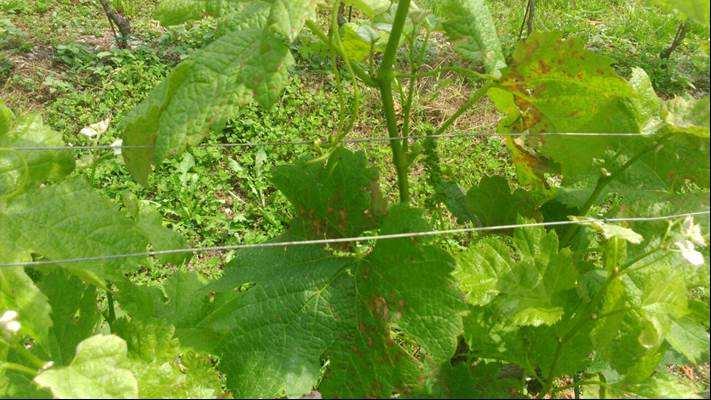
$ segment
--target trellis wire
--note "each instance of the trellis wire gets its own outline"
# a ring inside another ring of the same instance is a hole
[[[7,149],[21,151],[65,151],[137,149],[152,149],[156,145],[79,145],[77,146],[32,146],[0,147],[0,149]],[[490,136],[516,137],[527,136],[558,136],[581,137],[616,137],[639,138],[649,137],[654,134],[643,134],[631,132],[624,133],[604,132],[545,132],[543,133],[495,133]],[[400,136],[396,137],[345,138],[343,143],[385,143],[403,139],[413,140],[429,138],[437,139],[480,138],[488,136],[480,132],[473,133],[430,135],[415,135],[407,137]],[[193,146],[199,148],[226,148],[249,147],[260,147],[294,145],[313,145],[319,142],[326,142],[323,138],[310,140],[290,141],[271,141],[232,143],[210,143]]]
[[[519,228],[560,226],[578,224],[586,224],[595,219],[588,220],[573,220],[491,226],[428,231],[340,238],[294,241],[231,245],[208,247],[196,247],[142,252],[110,255],[24,262],[0,263],[0,267],[31,267],[62,264],[74,264],[88,262],[102,262],[120,259],[191,253],[220,252],[237,250],[303,246],[312,245],[321,245],[407,238],[425,237],[489,231],[505,230]],[[603,222],[648,222],[670,220],[679,218],[711,214],[709,210],[654,217],[627,217],[596,219]]]

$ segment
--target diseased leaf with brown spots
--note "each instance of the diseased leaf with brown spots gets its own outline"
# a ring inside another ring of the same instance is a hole
[[[355,276],[352,290],[356,300],[343,310],[345,328],[343,333],[328,352],[330,367],[320,390],[327,396],[362,397],[388,397],[395,393],[407,394],[426,379],[423,366],[408,355],[393,338],[390,330],[396,328],[403,333],[406,340],[420,346],[425,361],[437,364],[445,362],[453,356],[457,346],[457,338],[463,331],[461,316],[464,311],[464,303],[453,279],[454,261],[450,255],[422,239],[398,239],[379,241],[373,252],[353,272]],[[403,206],[391,209],[380,233],[386,234],[430,230],[420,210]]]
[[[310,238],[335,237],[348,237],[355,236],[366,230],[376,227],[383,213],[384,203],[378,185],[378,173],[376,169],[369,166],[363,153],[355,153],[343,148],[337,148],[326,162],[303,161],[277,168],[273,175],[274,184],[290,201],[296,208],[298,215],[296,222]]]

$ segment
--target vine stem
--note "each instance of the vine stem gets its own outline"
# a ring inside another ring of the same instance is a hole
[[[402,143],[395,138],[400,137],[394,103],[393,90],[394,70],[394,66],[400,41],[404,28],[410,5],[410,0],[399,0],[391,31],[383,58],[377,74],[376,82],[381,95],[381,98],[388,134],[391,139],[390,144],[393,155],[393,162],[396,168],[400,198],[400,202],[405,204],[410,202],[408,174],[408,163],[402,147]]]
[[[403,152],[405,155],[409,155],[409,142],[411,117],[414,99],[414,94],[418,82],[420,78],[416,77],[416,73],[420,66],[418,60],[415,60],[415,46],[416,40],[415,35],[417,26],[415,26],[411,35],[410,34],[409,51],[410,72],[413,76],[408,83],[407,95],[405,99],[405,104],[403,105],[402,116],[403,121],[402,126],[402,131],[403,141],[402,139]],[[427,42],[427,37],[424,41]],[[409,163],[411,160],[407,159]]]
[[[20,344],[21,345],[14,346],[14,348],[17,352],[23,359],[34,367],[38,369],[43,368],[46,363],[36,356],[28,349],[24,346]]]
[[[558,393],[558,392],[572,388],[586,386],[594,385],[599,386],[608,385],[604,382],[599,380],[579,380],[579,381],[566,385],[559,387],[554,390],[554,392]]]
[[[111,327],[116,320],[115,309],[115,305],[114,301],[113,294],[110,290],[106,290],[107,299],[108,305],[108,316],[107,321]]]
[[[37,375],[37,371],[35,371],[30,368],[23,365],[18,364],[9,362],[0,362],[0,369],[4,369],[9,370],[28,375],[28,376],[33,377]]]
[[[331,49],[336,51],[341,58],[347,59],[343,49],[336,46],[330,41],[328,37],[313,20],[307,20],[306,25],[313,34],[315,35],[325,44]],[[355,75],[368,86],[373,87],[377,87],[377,83],[370,74],[357,63],[352,63],[351,66]]]

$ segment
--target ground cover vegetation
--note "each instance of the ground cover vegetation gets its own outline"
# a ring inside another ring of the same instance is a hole
[[[0,331],[0,395],[71,397],[460,397],[708,397],[709,319],[708,213],[709,197],[709,1],[439,1],[193,0],[133,1],[0,0]],[[281,243],[346,238],[338,243],[287,245]],[[424,236],[422,232],[462,228],[457,234]],[[347,238],[408,234],[412,237],[352,240]],[[171,252],[176,248],[217,247],[210,251]]]

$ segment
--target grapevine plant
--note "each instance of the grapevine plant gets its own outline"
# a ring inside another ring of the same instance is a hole
[[[586,50],[584,43],[555,33],[535,32],[506,58],[484,0],[410,1],[368,0],[166,1],[160,4],[157,17],[165,26],[211,15],[219,22],[214,41],[185,59],[122,122],[124,162],[135,179],[147,186],[154,166],[196,144],[238,108],[254,101],[267,108],[280,100],[300,37],[309,35],[327,46],[342,105],[338,129],[315,147],[319,156],[277,168],[272,183],[293,203],[295,218],[272,243],[431,231],[427,210],[412,203],[408,181],[412,169],[423,164],[434,194],[431,202],[443,205],[465,226],[534,225],[476,234],[464,250],[453,250],[432,237],[422,236],[326,245],[276,246],[240,250],[219,279],[208,281],[195,272],[177,272],[159,286],[137,285],[129,278],[147,259],[141,252],[185,248],[182,237],[163,226],[157,210],[128,197],[119,208],[77,175],[71,152],[51,149],[64,143],[37,115],[14,116],[4,105],[0,109],[0,262],[12,265],[0,268],[0,394],[7,396],[99,397],[299,397],[315,390],[328,397],[497,397],[558,395],[568,387],[588,396],[689,396],[699,391],[668,372],[667,363],[704,363],[709,357],[709,262],[700,251],[707,243],[707,217],[612,223],[616,216],[661,216],[709,208],[709,99],[658,98],[644,70],[636,69],[628,80],[618,75],[607,58]],[[516,173],[513,188],[505,177],[487,176],[473,188],[463,188],[440,165],[436,143],[464,113],[487,97],[503,115],[497,129],[508,148]],[[440,126],[427,125],[418,106],[417,84],[434,73],[425,67],[428,44],[434,39],[446,42],[460,57],[440,68],[469,80],[474,89],[458,110]],[[368,92],[377,93],[388,136],[400,200],[391,205],[380,189],[378,172],[361,153],[344,148]],[[179,265],[189,259],[188,252],[157,255],[160,262]],[[546,226],[535,223],[572,220],[575,224]],[[355,9],[350,20],[343,18],[344,5]],[[44,147],[40,152],[19,147]]]

